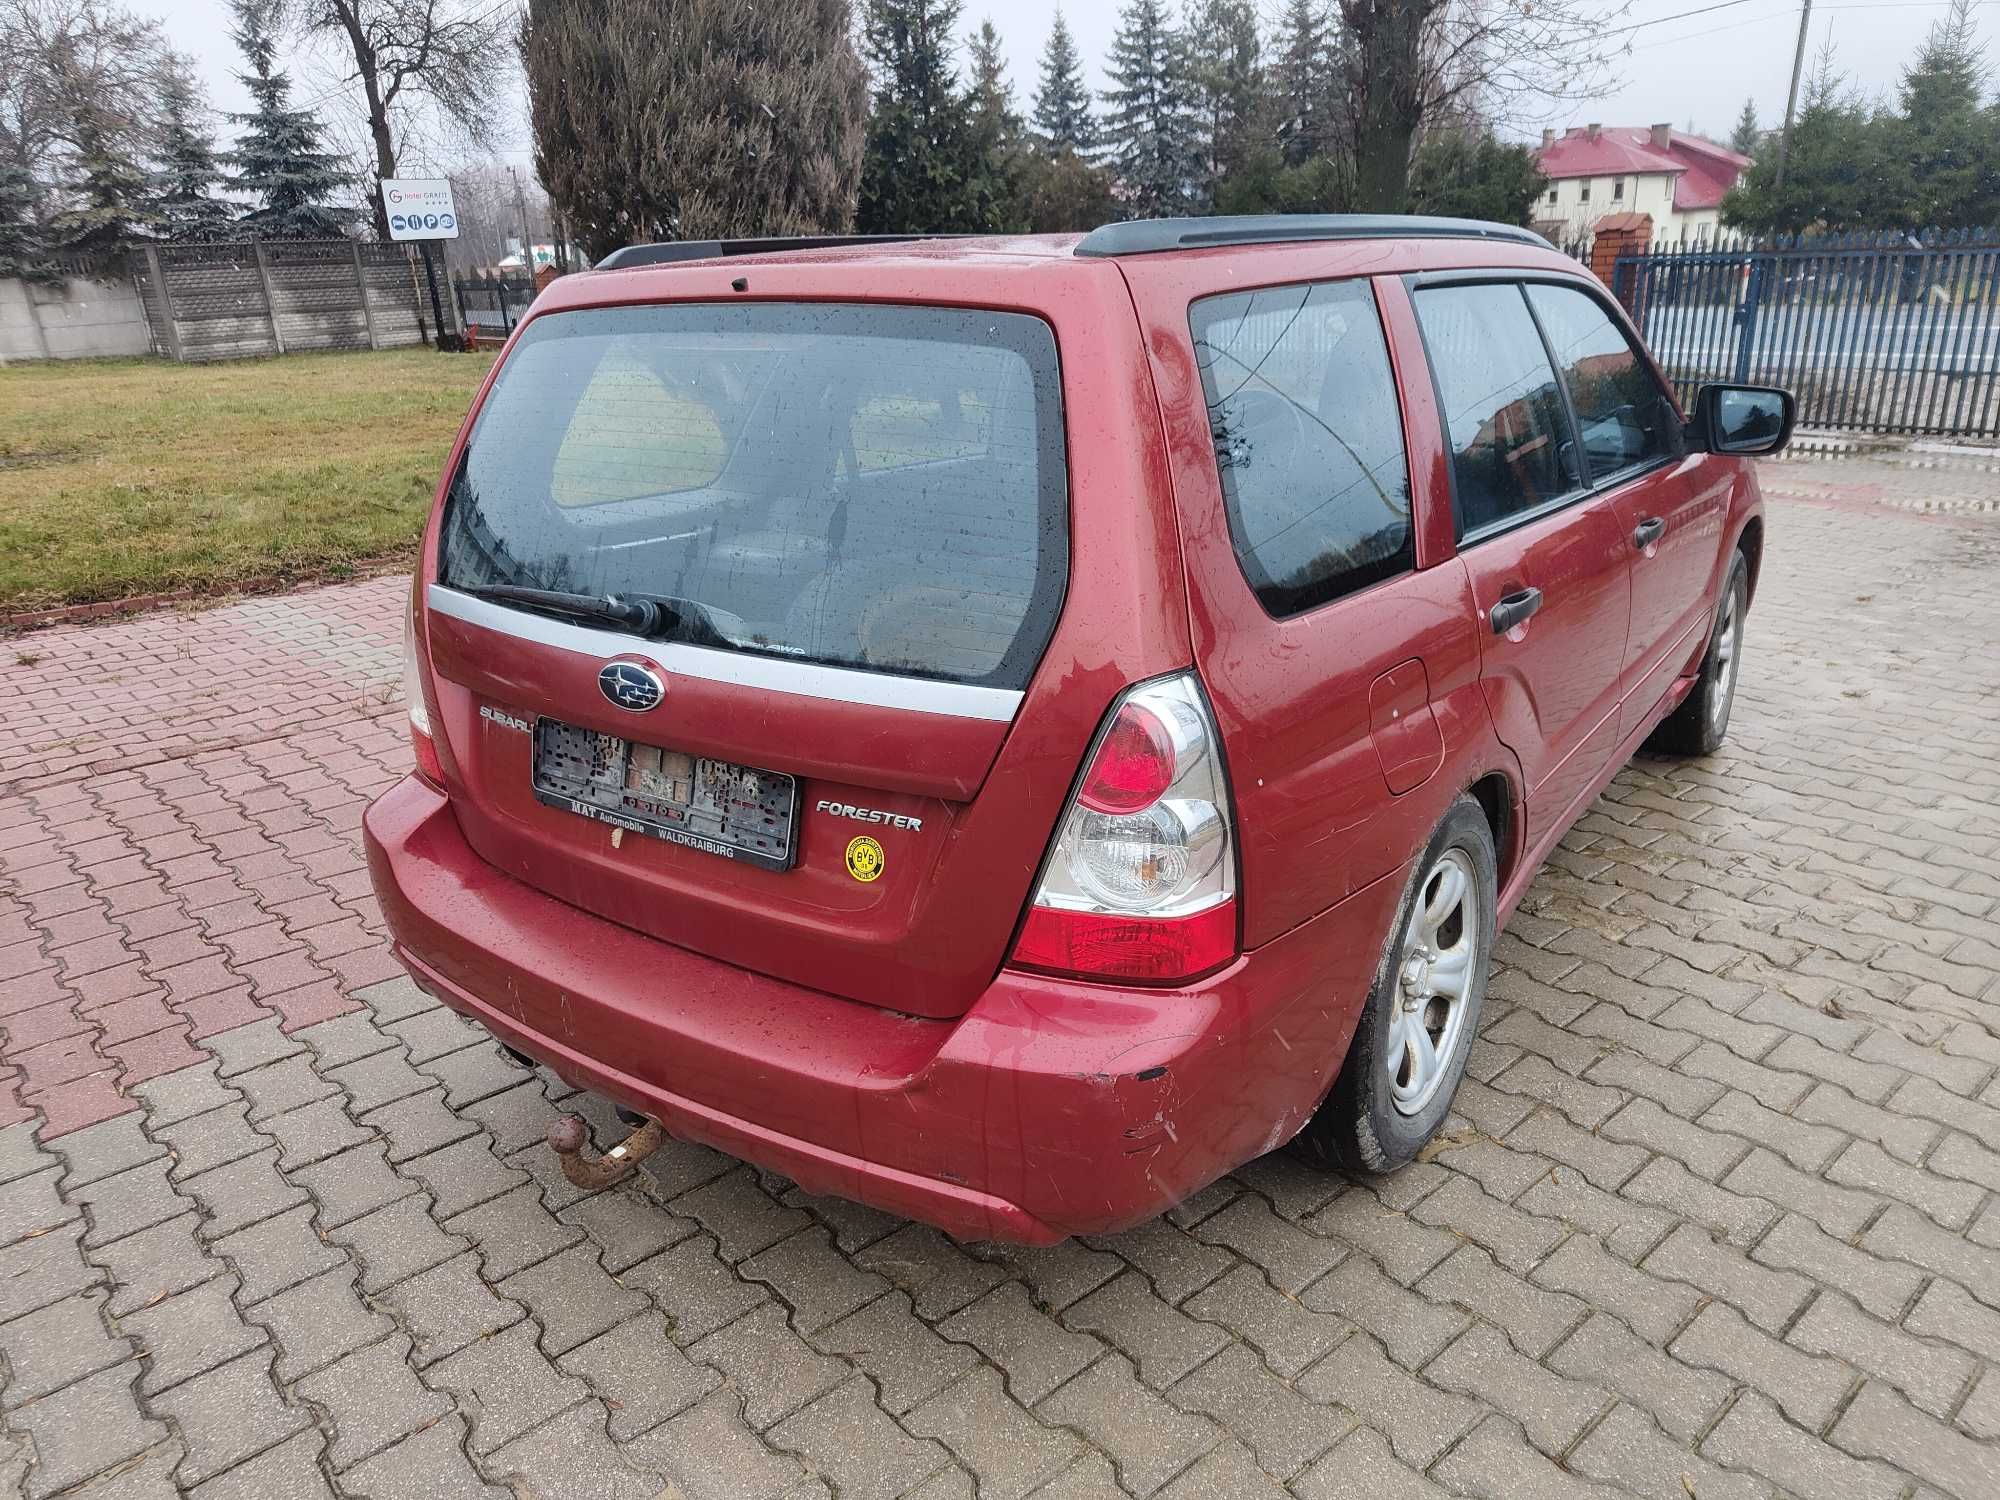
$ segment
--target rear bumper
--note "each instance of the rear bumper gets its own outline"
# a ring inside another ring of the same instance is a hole
[[[779,981],[653,939],[553,899],[491,866],[466,844],[446,799],[411,776],[377,799],[363,819],[370,872],[401,958],[420,986],[565,1078],[660,1120],[670,1131],[783,1173],[811,1192],[835,1194],[935,1225],[958,1238],[1052,1243],[1074,1233],[1111,1231],[1152,1217],[1227,1170],[1289,1138],[1310,1114],[1346,1047],[1400,883],[1391,877],[1196,985],[1174,992],[1120,989],[1003,972],[962,1018],[935,1020],[903,1016]]]

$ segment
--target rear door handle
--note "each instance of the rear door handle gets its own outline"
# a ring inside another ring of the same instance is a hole
[[[1642,551],[1659,539],[1666,529],[1666,521],[1660,517],[1650,517],[1635,527],[1632,537],[1635,548]]]
[[[1494,606],[1490,614],[1491,627],[1496,635],[1503,635],[1535,614],[1542,607],[1543,595],[1539,589],[1530,587],[1504,596]]]

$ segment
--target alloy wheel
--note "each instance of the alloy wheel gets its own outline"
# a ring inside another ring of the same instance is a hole
[[[1426,873],[1403,937],[1385,1056],[1392,1102],[1400,1114],[1415,1115],[1429,1104],[1448,1075],[1448,1061],[1457,1049],[1468,1008],[1466,997],[1477,966],[1479,934],[1475,880],[1471,859],[1454,847],[1441,853]]]
[[[1719,734],[1727,724],[1739,666],[1739,645],[1741,617],[1740,590],[1732,587],[1729,591],[1715,638],[1707,709],[1712,733]]]

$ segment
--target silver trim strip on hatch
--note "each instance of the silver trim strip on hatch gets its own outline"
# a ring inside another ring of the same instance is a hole
[[[605,660],[616,657],[645,656],[675,675],[825,700],[999,722],[1012,722],[1024,694],[1016,690],[884,674],[801,661],[659,641],[555,619],[481,599],[434,582],[427,586],[427,606],[438,613],[510,636]]]

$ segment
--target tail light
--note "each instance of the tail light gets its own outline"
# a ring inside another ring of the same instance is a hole
[[[1191,673],[1134,687],[1118,702],[1094,749],[1055,839],[1010,961],[1013,967],[1094,979],[1165,985],[1196,978],[1228,963],[1238,951],[1233,838],[1219,738],[1201,690]]]
[[[414,592],[405,618],[403,690],[408,713],[409,734],[417,772],[425,780],[441,790],[444,783],[444,773],[435,744],[427,701],[424,691],[415,631],[415,597]]]

